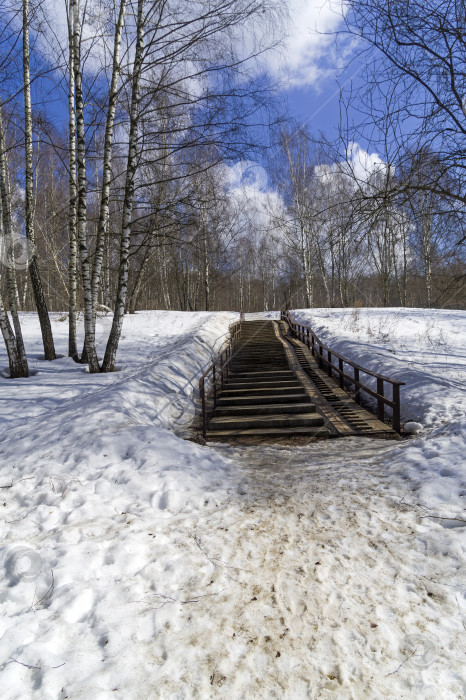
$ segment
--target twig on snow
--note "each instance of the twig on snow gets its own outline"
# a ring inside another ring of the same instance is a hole
[[[3,668],[10,663],[14,662],[25,667],[33,670],[52,669],[56,669],[64,666],[66,662],[64,662],[56,666],[36,666],[27,664],[12,657],[8,661],[1,664],[1,668]]]
[[[417,646],[410,655],[404,659],[400,665],[392,672],[388,674],[386,674],[386,677],[396,674],[403,665],[414,656],[417,650]]]
[[[29,514],[29,510],[23,517],[13,520],[9,521],[5,521],[6,524],[9,524],[21,521],[25,519]]]
[[[199,602],[201,598],[217,596],[221,591],[217,592],[219,593],[202,594],[204,595],[195,596],[192,598],[182,601],[181,602],[182,606],[183,605],[190,603],[195,603]]]
[[[147,597],[156,598],[163,599],[158,606],[153,606],[145,609],[143,612],[147,612],[151,610],[158,610],[162,608],[168,604],[178,603],[182,605],[199,602],[202,598],[209,597],[217,596],[221,591],[217,593],[213,593],[207,594],[197,595],[190,597],[185,600],[181,600],[174,598],[170,596],[159,593],[155,593]]]
[[[231,569],[234,571],[238,571],[243,570],[238,567],[233,566],[228,564],[217,558],[211,558],[202,546],[196,534],[192,534],[190,535],[196,544],[199,549],[206,557],[216,569],[223,567],[224,568]],[[239,583],[238,579],[226,573],[225,575],[229,578]]]
[[[12,480],[11,484],[2,486],[0,486],[0,489],[7,489],[11,488],[15,485],[21,482],[26,480],[30,480],[36,478],[33,476],[29,477],[25,477],[20,479],[15,482]]]
[[[442,520],[455,521],[462,522],[466,524],[466,519],[456,517],[442,516],[426,515],[428,516],[418,516],[422,519],[426,518]]]
[[[28,612],[36,607],[41,605],[45,607],[45,606],[50,600],[53,594],[54,588],[54,577],[53,570],[51,570],[52,582],[49,588],[46,592],[40,599],[35,602],[33,601],[31,606],[27,612]]]
[[[147,612],[151,610],[158,610],[162,608],[168,604],[177,602],[176,599],[166,595],[158,593],[154,593],[147,597],[154,598],[159,598],[163,599],[158,606],[154,606],[146,608],[143,612]],[[142,601],[135,601],[138,602],[144,602]]]

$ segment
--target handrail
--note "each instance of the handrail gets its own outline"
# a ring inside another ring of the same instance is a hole
[[[229,371],[229,365],[232,359],[233,348],[241,332],[245,313],[241,312],[239,321],[229,326],[230,336],[227,347],[222,350],[208,367],[202,375],[199,381],[199,391],[201,399],[202,417],[202,432],[204,439],[206,438],[208,419],[208,414],[213,412],[217,404],[218,383],[222,388]],[[206,379],[212,373],[212,379],[210,389],[206,393]],[[213,395],[213,404],[210,411],[207,410],[207,399]]]
[[[295,322],[288,311],[281,311],[281,319],[287,322],[293,334],[300,339],[311,351],[321,369],[325,368],[329,377],[333,378],[333,372],[337,372],[340,388],[345,389],[345,382],[354,386],[354,397],[357,402],[361,403],[360,392],[364,391],[377,400],[377,418],[383,422],[385,418],[385,406],[392,408],[392,428],[400,434],[401,428],[400,415],[401,411],[400,396],[400,386],[405,385],[405,382],[393,379],[365,368],[341,354],[335,351],[323,343],[309,326]],[[360,381],[360,371],[377,379],[377,390],[375,391]],[[392,384],[392,400],[388,399],[384,393],[384,382]],[[347,374],[344,370],[345,363],[353,368],[353,376]],[[333,357],[338,358],[338,366],[331,361]],[[327,357],[323,356],[325,350]]]

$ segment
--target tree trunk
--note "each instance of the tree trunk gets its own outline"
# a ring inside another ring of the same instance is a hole
[[[424,263],[426,298],[426,304],[429,309],[432,305],[432,246],[431,225],[430,216],[423,216],[421,218],[423,254]]]
[[[110,192],[113,138],[115,114],[118,94],[118,82],[121,70],[120,61],[120,49],[126,10],[127,0],[121,0],[118,18],[115,29],[113,55],[112,75],[109,91],[109,100],[104,141],[104,151],[102,171],[102,180],[101,199],[92,279],[92,304],[95,311],[98,300],[98,294],[102,272],[104,248],[109,219],[109,202]],[[95,313],[94,315],[94,327],[95,325]]]
[[[7,314],[4,307],[3,299],[0,292],[0,327],[5,343],[9,364],[10,378],[28,377],[27,365],[25,368],[18,350],[16,339]]]
[[[153,242],[154,234],[152,234],[147,245],[142,263],[139,268],[136,274],[136,278],[134,282],[132,290],[129,296],[127,307],[130,314],[135,313],[137,304],[141,291],[141,287],[145,271],[149,263],[155,252],[152,248],[153,247],[152,242]]]
[[[25,143],[25,209],[26,237],[31,245],[31,257],[29,268],[33,292],[41,329],[45,359],[50,360],[56,359],[54,344],[50,320],[41,281],[35,250],[33,183],[33,156],[32,133],[32,118],[30,80],[29,35],[29,0],[23,0],[23,71],[24,93]]]
[[[301,259],[304,278],[305,283],[306,303],[306,308],[311,308],[313,303],[312,279],[310,270],[309,261],[308,251],[306,249],[306,241],[307,243],[306,235],[303,228],[301,228]]]
[[[205,311],[210,311],[210,267],[209,252],[207,238],[207,226],[206,215],[203,211],[203,246],[204,287],[204,291]]]
[[[72,14],[69,10],[68,15],[69,57],[69,85],[68,100],[69,122],[69,211],[68,215],[69,221],[69,254],[68,273],[69,295],[69,323],[68,346],[68,355],[77,362],[79,360],[77,344],[76,312],[77,292],[77,193],[76,170],[76,126],[75,103],[74,58],[73,40],[74,22]]]
[[[162,259],[162,267],[161,265],[162,273],[162,289],[163,293],[164,305],[166,309],[171,309],[171,301],[169,288],[168,284],[167,263],[167,256],[165,251],[165,247],[163,244],[160,248]]]
[[[93,321],[94,317],[90,260],[90,255],[87,237],[87,189],[85,155],[86,146],[85,141],[84,109],[82,87],[82,80],[80,60],[80,36],[78,0],[70,0],[70,9],[73,19],[73,59],[76,105],[77,160],[78,186],[77,209],[77,240],[80,254],[84,301],[84,315],[85,347],[90,372],[95,373],[99,371],[99,366],[95,344],[95,334]]]
[[[137,21],[137,34],[135,55],[133,71],[128,152],[120,247],[120,260],[118,285],[113,322],[105,353],[102,369],[103,372],[114,371],[117,351],[121,333],[126,304],[128,280],[129,254],[129,246],[131,231],[135,176],[137,164],[137,145],[139,114],[140,82],[142,70],[144,46],[144,33],[143,18],[144,0],[138,0]]]
[[[4,135],[2,112],[0,102],[0,198],[3,229],[2,262],[6,270],[8,299],[14,328],[14,339],[17,357],[13,356],[13,363],[15,367],[15,376],[29,377],[27,360],[18,312],[18,294],[16,278],[15,241],[13,236],[10,203],[10,194],[8,190],[8,172],[6,158],[6,147]],[[10,351],[11,339],[8,333],[5,337],[5,343],[8,339],[7,349],[10,359]],[[21,265],[27,265],[29,252],[26,248],[26,256]]]

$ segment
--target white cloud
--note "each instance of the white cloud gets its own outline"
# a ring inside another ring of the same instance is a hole
[[[392,168],[376,153],[370,153],[363,148],[356,142],[349,142],[346,151],[346,159],[332,164],[325,164],[316,166],[315,171],[320,180],[324,184],[334,182],[339,178],[343,178],[346,182],[353,182],[354,187],[358,187],[356,183],[368,183],[375,174],[385,174],[388,168]]]
[[[377,173],[385,173],[388,166],[380,157],[377,153],[370,153],[364,149],[356,142],[349,142],[347,150],[347,160],[355,177],[360,181],[367,181],[373,175]]]
[[[336,51],[333,33],[341,26],[346,7],[344,0],[289,0],[290,24],[287,36],[284,43],[284,50],[279,54],[271,54],[268,58],[268,66],[273,75],[287,82],[289,86],[302,86],[311,85],[317,87],[323,78],[333,75],[337,69],[341,68],[345,59],[345,55]]]

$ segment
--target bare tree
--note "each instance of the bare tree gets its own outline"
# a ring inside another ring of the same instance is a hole
[[[365,113],[365,118],[355,132],[361,134],[371,133],[371,143],[376,144],[378,134],[381,142],[387,145],[386,135],[390,129],[389,162],[400,163],[428,147],[437,157],[437,168],[425,172],[422,181],[406,179],[393,183],[396,195],[399,191],[418,190],[428,191],[445,199],[452,210],[466,203],[466,162],[464,144],[466,133],[466,90],[464,66],[466,61],[466,20],[463,0],[414,0],[406,3],[394,0],[350,0],[345,6],[346,31],[359,39],[360,52],[356,60],[364,62],[360,89],[351,88],[353,102],[357,101],[358,111]]]

